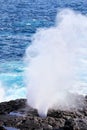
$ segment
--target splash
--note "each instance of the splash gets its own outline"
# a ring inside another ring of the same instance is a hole
[[[42,116],[46,116],[49,108],[56,108],[61,106],[61,108],[67,108],[71,107],[76,106],[76,101],[74,100],[76,99],[71,96],[72,91],[71,90],[75,87],[73,86],[77,86],[77,82],[81,81],[81,76],[83,73],[83,69],[85,69],[87,64],[82,63],[84,62],[86,63],[87,49],[87,17],[68,9],[64,9],[58,13],[56,19],[55,24],[53,27],[47,28],[42,28],[38,30],[37,31],[33,36],[32,38],[32,42],[31,46],[28,47],[26,51],[26,58],[27,68],[25,73],[26,77],[27,92],[27,96],[28,104],[37,109],[38,109],[39,114]],[[75,90],[72,92],[75,93]]]

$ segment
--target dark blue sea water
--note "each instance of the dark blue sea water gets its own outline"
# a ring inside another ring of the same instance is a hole
[[[53,25],[54,25],[55,18],[57,13],[60,9],[67,8],[69,8],[79,12],[85,15],[87,14],[87,0],[0,0],[0,89],[2,93],[1,96],[2,96],[1,99],[4,100],[14,99],[19,97],[26,97],[26,87],[24,83],[24,74],[25,66],[24,62],[23,62],[26,49],[31,43],[31,36],[35,33],[38,28],[45,27],[49,27]]]

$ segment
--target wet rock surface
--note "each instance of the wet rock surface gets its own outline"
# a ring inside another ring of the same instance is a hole
[[[79,108],[80,109],[68,110],[49,110],[46,118],[41,118],[38,114],[37,110],[32,108],[28,106],[27,107],[26,99],[19,99],[7,102],[0,103],[0,130],[8,130],[7,127],[12,130],[12,128],[16,130],[87,130],[87,96],[86,96],[83,101],[84,103],[83,107]]]

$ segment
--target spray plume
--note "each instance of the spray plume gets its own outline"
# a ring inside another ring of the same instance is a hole
[[[56,18],[55,24],[53,27],[40,29],[33,35],[32,40],[32,44],[27,48],[26,52],[26,56],[27,68],[25,73],[26,77],[27,92],[27,96],[28,104],[32,106],[34,108],[38,109],[38,111],[41,116],[46,116],[49,108],[56,108],[61,106],[61,108],[67,108],[72,107],[76,105],[75,98],[72,97],[70,93],[71,93],[71,90],[80,78],[79,73],[81,73],[83,65],[83,61],[85,61],[85,59],[84,54],[86,57],[87,39],[87,17],[68,9],[65,9],[59,12]]]

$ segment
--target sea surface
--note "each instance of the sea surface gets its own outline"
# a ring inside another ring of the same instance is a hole
[[[35,33],[37,29],[41,28],[50,27],[54,25],[56,15],[58,11],[65,8],[69,8],[81,13],[82,14],[87,15],[87,0],[0,0],[0,94],[0,101],[9,100],[11,99],[22,98],[26,97],[26,88],[24,76],[24,72],[26,68],[26,66],[24,60],[26,48],[31,44],[31,36]],[[86,91],[87,89],[83,90]]]

